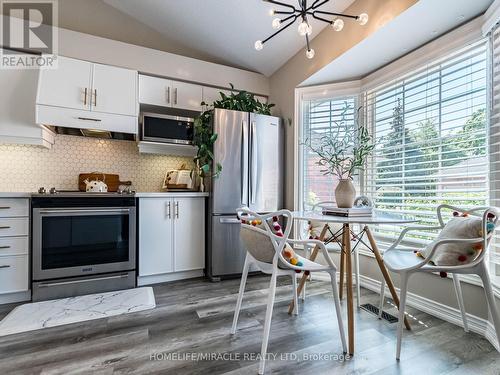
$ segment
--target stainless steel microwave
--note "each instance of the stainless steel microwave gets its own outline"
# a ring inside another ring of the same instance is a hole
[[[184,144],[190,145],[193,144],[194,128],[194,119],[190,118],[169,115],[143,112],[141,115],[141,140],[146,141],[167,143]]]

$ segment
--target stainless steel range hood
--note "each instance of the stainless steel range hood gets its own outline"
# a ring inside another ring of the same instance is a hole
[[[58,134],[65,135],[80,136],[93,138],[108,139],[122,140],[135,141],[136,138],[134,134],[123,133],[117,132],[112,132],[107,130],[93,129],[84,129],[70,128],[59,126],[50,126],[44,125],[53,131]]]

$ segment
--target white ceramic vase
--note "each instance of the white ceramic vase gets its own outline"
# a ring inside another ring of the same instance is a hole
[[[356,191],[351,179],[340,179],[335,192],[335,197],[338,208],[352,208],[353,206],[356,195]]]

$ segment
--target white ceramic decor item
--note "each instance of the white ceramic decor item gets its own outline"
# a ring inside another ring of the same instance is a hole
[[[356,191],[351,179],[340,179],[335,192],[335,197],[338,208],[352,208],[353,206],[356,195]]]

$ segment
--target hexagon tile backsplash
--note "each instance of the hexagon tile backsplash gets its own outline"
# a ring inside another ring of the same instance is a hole
[[[28,145],[0,144],[0,191],[9,192],[35,192],[42,186],[46,188],[55,187],[59,189],[70,190],[78,190],[78,174],[96,171],[119,174],[122,181],[131,180],[135,190],[143,192],[153,192],[160,191],[167,169],[179,168],[184,162],[189,169],[193,166],[192,158],[172,156],[145,154],[139,154],[136,142],[99,139],[58,135],[52,149],[46,149],[41,147]]]

